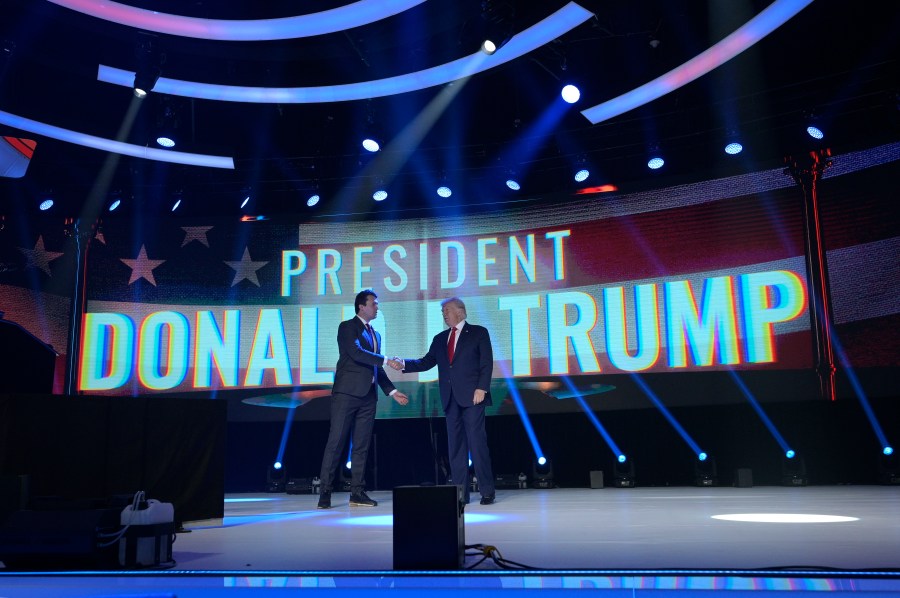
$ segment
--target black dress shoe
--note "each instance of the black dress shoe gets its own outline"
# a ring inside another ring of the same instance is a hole
[[[356,506],[375,507],[378,503],[374,500],[369,497],[363,490],[357,493],[351,494],[349,502],[350,506]]]
[[[480,503],[482,505],[489,505],[494,504],[495,500],[495,496],[494,495],[490,495],[488,496],[482,496]]]
[[[318,504],[316,509],[331,509],[331,492],[322,492],[319,496]]]

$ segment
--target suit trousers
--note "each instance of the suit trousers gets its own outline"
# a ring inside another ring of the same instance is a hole
[[[331,418],[329,435],[325,448],[320,476],[321,482],[321,492],[332,491],[335,477],[341,455],[352,426],[353,430],[351,460],[351,493],[357,493],[365,490],[365,476],[367,457],[374,427],[377,399],[376,388],[373,384],[368,394],[362,398],[342,393],[334,393],[331,398]]]
[[[485,408],[480,406],[461,407],[452,396],[445,412],[448,438],[448,449],[453,483],[462,486],[465,503],[470,500],[470,481],[468,471],[468,457],[471,452],[475,474],[478,479],[479,491],[482,496],[493,496],[495,492],[494,481],[485,427]]]

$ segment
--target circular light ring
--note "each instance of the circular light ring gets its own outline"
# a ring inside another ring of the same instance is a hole
[[[320,196],[318,194],[314,194],[307,199],[306,204],[308,207],[312,207],[318,204],[320,200]]]
[[[858,517],[811,514],[773,513],[741,513],[733,514],[714,515],[710,518],[726,521],[761,523],[835,523],[857,521]]]
[[[580,169],[574,176],[574,180],[577,182],[583,182],[589,177],[590,173],[587,169]]]
[[[399,13],[421,4],[425,0],[362,0],[336,8],[315,13],[281,18],[253,20],[226,20],[195,18],[143,9],[107,0],[48,0],[56,4],[87,15],[143,30],[201,39],[229,41],[266,41],[301,38],[337,32],[372,23]]]
[[[44,200],[39,204],[39,208],[41,211],[45,211],[50,209],[54,204],[54,200],[49,198]]]
[[[176,144],[174,140],[169,137],[161,136],[156,139],[157,144],[162,147],[169,148],[174,147]]]
[[[593,13],[571,2],[538,23],[512,37],[501,53],[487,57],[480,51],[468,56],[440,65],[412,73],[376,80],[331,86],[284,88],[249,87],[201,83],[160,77],[153,89],[156,93],[201,99],[250,103],[325,103],[375,98],[421,90],[455,81],[499,66],[522,56],[558,38],[593,17]],[[135,73],[99,64],[97,80],[130,88],[133,84]]]
[[[732,33],[697,56],[663,75],[641,86],[605,102],[583,110],[582,114],[593,124],[610,119],[652,101],[693,81],[718,67],[747,49],[769,34],[810,4],[814,0],[775,0],[761,12]]]
[[[370,152],[378,152],[380,149],[380,144],[376,140],[369,138],[365,138],[362,143],[363,148]]]
[[[508,188],[512,190],[517,191],[521,189],[521,185],[516,180],[512,179],[508,179],[505,184]]]
[[[446,186],[440,186],[436,191],[439,196],[443,198],[447,198],[451,196],[452,192],[450,188]]]
[[[381,201],[385,200],[388,196],[388,193],[384,190],[378,190],[372,194],[374,195],[372,196],[375,201]]]
[[[735,142],[731,142],[725,146],[724,150],[726,154],[733,155],[739,154],[743,149],[742,143]]]
[[[662,167],[665,163],[664,159],[658,157],[654,157],[649,160],[647,164],[648,167],[653,170],[656,170]]]
[[[570,104],[574,104],[576,102],[580,99],[580,90],[575,86],[570,84],[563,87],[561,91],[561,95],[564,101]]]
[[[234,163],[233,158],[229,157],[187,153],[140,146],[85,134],[25,118],[0,110],[0,123],[9,126],[66,142],[107,152],[141,158],[173,163],[228,169],[234,169]]]

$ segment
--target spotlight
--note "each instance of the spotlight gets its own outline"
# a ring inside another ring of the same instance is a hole
[[[286,478],[286,472],[280,462],[277,461],[268,467],[266,491],[271,493],[284,492],[285,490]]]
[[[111,212],[115,211],[121,204],[121,199],[117,198],[112,201],[112,202],[109,206],[108,210]]]
[[[574,85],[568,84],[562,88],[561,95],[564,101],[570,104],[574,104],[576,102],[580,99],[580,90]]]
[[[372,153],[380,151],[380,146],[379,142],[372,138],[367,138],[362,141],[362,145],[364,149]]]
[[[514,191],[517,191],[521,189],[521,187],[520,183],[516,180],[512,178],[510,178],[506,180],[506,186],[510,189]]]
[[[372,196],[374,200],[379,202],[384,200],[388,197],[388,193],[383,189],[379,189],[374,192]]]
[[[44,211],[46,211],[50,209],[54,204],[54,200],[51,198],[47,198],[42,201],[39,205],[39,210]]]
[[[809,136],[814,139],[819,140],[823,139],[825,135],[823,131],[818,127],[814,125],[810,125],[806,127],[806,131]]]
[[[738,142],[730,142],[725,146],[724,150],[726,154],[731,155],[736,155],[742,152],[743,148],[742,144]]]
[[[573,179],[577,182],[582,182],[586,180],[590,175],[589,170],[585,169],[579,169],[575,174]]]
[[[451,196],[452,192],[450,188],[446,186],[440,186],[436,191],[439,196],[443,198],[447,198]]]
[[[157,137],[156,141],[158,145],[162,147],[169,148],[174,147],[176,144],[174,140],[170,137],[163,135]]]
[[[718,486],[718,480],[716,463],[714,459],[710,457],[705,453],[700,453],[694,463],[694,481],[696,486],[701,487],[707,487]]]
[[[652,170],[656,170],[661,168],[665,163],[664,159],[657,156],[653,156],[647,163],[648,168]]]
[[[318,204],[320,200],[320,196],[317,194],[313,194],[306,200],[306,204],[308,207],[312,207]]]
[[[900,485],[900,461],[890,446],[886,446],[883,450],[880,456],[878,466],[878,480],[881,485]]]
[[[144,67],[136,71],[133,88],[135,97],[141,99],[147,96],[149,92],[153,89],[160,76],[160,69],[155,67]]]
[[[134,96],[140,99],[146,97],[156,84],[160,76],[160,65],[164,59],[157,49],[157,36],[144,32],[139,32],[137,44],[135,48],[135,57],[137,65],[133,84]]]
[[[352,478],[351,461],[348,456],[348,459],[345,464],[345,466],[340,468],[341,474],[341,490],[347,492],[351,491],[352,482]]]
[[[625,488],[631,488],[635,486],[635,474],[634,465],[632,461],[623,455],[619,455],[613,464],[613,483],[614,487]]]
[[[782,485],[787,486],[806,486],[808,482],[804,460],[796,454],[793,450],[788,450],[782,460]]]
[[[177,191],[174,195],[175,201],[171,209],[172,212],[174,212],[178,209],[182,202],[182,193]]]
[[[485,23],[484,35],[480,50],[489,56],[504,46],[512,36],[512,21],[515,13],[513,4],[507,0],[483,0],[481,16]]]
[[[532,485],[534,488],[545,489],[555,488],[552,462],[542,455],[533,462],[532,477]]]

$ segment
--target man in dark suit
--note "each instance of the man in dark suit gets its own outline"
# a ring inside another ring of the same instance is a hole
[[[372,290],[366,289],[357,294],[355,301],[356,317],[339,324],[337,337],[339,353],[331,399],[330,430],[324,453],[321,470],[321,489],[317,509],[331,509],[331,493],[337,465],[351,429],[353,426],[353,444],[351,458],[351,487],[350,506],[378,506],[365,492],[365,474],[367,455],[374,425],[377,399],[376,381],[383,391],[401,405],[408,404],[408,398],[391,383],[383,367],[389,360],[377,352],[381,346],[381,337],[368,323],[377,316],[378,308],[377,294]]]
[[[427,354],[420,359],[399,360],[404,372],[422,372],[438,366],[440,395],[446,417],[451,475],[454,483],[463,487],[465,504],[469,502],[468,455],[470,451],[483,505],[494,504],[495,488],[485,428],[485,407],[491,405],[490,388],[493,366],[493,353],[488,330],[484,327],[467,323],[465,305],[457,296],[441,302],[444,321],[450,328],[435,336]]]

